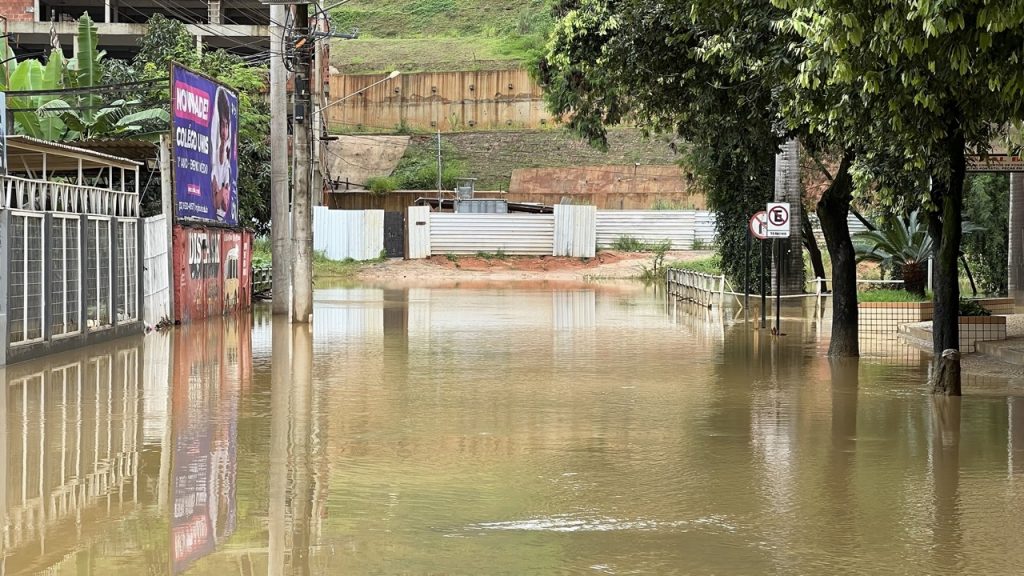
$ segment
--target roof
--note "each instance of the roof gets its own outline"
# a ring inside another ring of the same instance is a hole
[[[88,140],[75,142],[76,147],[101,153],[120,157],[144,163],[146,160],[159,158],[159,149],[157,143],[144,140],[113,139],[109,140]]]
[[[75,159],[75,168],[79,159],[96,164],[109,165],[129,169],[134,169],[143,163],[131,159],[57,142],[43,140],[23,135],[7,135],[8,154],[14,150],[24,150],[32,152],[51,154],[55,156]],[[72,168],[63,166],[58,162],[48,162],[48,166],[55,170],[68,169]],[[11,169],[17,169],[17,166],[12,164]]]

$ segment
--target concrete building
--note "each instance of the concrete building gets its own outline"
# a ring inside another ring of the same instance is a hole
[[[51,47],[51,29],[55,31],[62,45],[68,50],[72,49],[81,15],[87,12],[97,25],[101,49],[106,50],[110,57],[127,57],[137,52],[137,40],[146,34],[148,18],[157,13],[183,21],[197,40],[197,46],[215,49],[220,48],[245,55],[269,50],[269,7],[254,0],[0,0],[0,15],[6,17],[7,33],[12,34],[12,45],[18,46],[17,53],[31,56],[36,52],[42,53]]]

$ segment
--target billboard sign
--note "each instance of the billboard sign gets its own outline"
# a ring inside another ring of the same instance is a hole
[[[220,223],[232,226],[237,225],[238,200],[237,193],[238,171],[237,139],[238,125],[238,97],[233,91],[206,77],[174,64],[172,68],[172,131],[174,135],[174,187],[178,218]]]

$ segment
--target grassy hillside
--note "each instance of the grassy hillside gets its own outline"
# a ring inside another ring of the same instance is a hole
[[[332,63],[342,71],[352,73],[369,73],[400,69],[404,71],[477,69],[515,66],[531,57],[532,52],[542,49],[552,21],[546,0],[353,0],[331,11],[332,24],[335,31],[346,32],[358,29],[360,36],[357,40],[335,42],[332,46]]]
[[[561,128],[536,131],[508,131],[443,134],[445,161],[456,164],[460,176],[477,177],[477,189],[486,190],[507,189],[512,170],[518,168],[562,167],[584,165],[632,164],[638,162],[645,165],[677,163],[679,158],[670,146],[671,138],[664,136],[644,137],[639,130],[630,128],[617,128],[609,131],[609,148],[607,152],[598,151]],[[436,139],[432,136],[412,136],[401,166],[414,164],[417,159],[425,158],[431,162],[436,158]]]

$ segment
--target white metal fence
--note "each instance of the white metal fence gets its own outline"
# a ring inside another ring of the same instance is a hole
[[[558,256],[583,257],[594,257],[596,253],[596,206],[555,205],[554,210],[555,221],[553,255]]]
[[[378,258],[384,250],[384,210],[331,210],[325,207],[315,207],[313,211],[314,250],[324,252],[327,257],[334,260],[370,260]]]
[[[482,253],[503,253],[511,255],[552,255],[555,233],[555,219],[553,214],[471,214],[431,213],[430,218],[430,250],[433,255],[455,254],[460,255]]]
[[[143,320],[149,325],[156,325],[163,318],[170,318],[172,314],[170,307],[170,285],[168,276],[169,264],[168,260],[170,256],[168,247],[167,220],[165,216],[161,215],[144,219],[144,240],[144,303]]]
[[[672,249],[681,250],[693,249],[696,244],[711,245],[715,239],[715,219],[712,213],[705,211],[687,210],[683,211],[598,211],[596,221],[596,238],[598,247],[611,248],[622,238],[629,237],[647,243],[657,243],[670,240]]]

